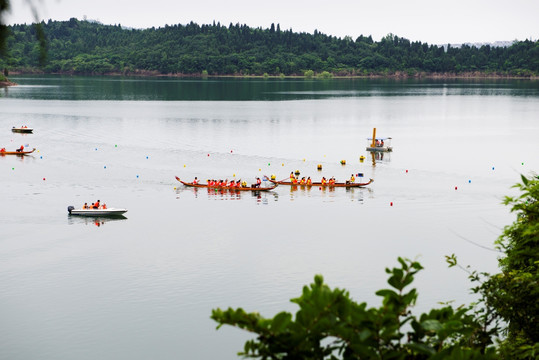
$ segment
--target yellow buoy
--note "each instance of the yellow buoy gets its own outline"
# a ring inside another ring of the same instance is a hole
[[[273,173],[271,176],[271,180],[275,180],[276,178],[276,177]]]
[[[344,160],[342,160],[340,161],[341,165],[345,165],[346,163],[346,161]]]
[[[322,165],[320,164],[318,164],[317,167],[318,170],[322,170]]]

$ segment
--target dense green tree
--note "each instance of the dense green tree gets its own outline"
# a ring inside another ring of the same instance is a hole
[[[67,21],[51,21],[30,25],[16,25],[5,27],[8,33],[6,47],[9,51],[0,57],[0,64],[19,71],[34,70],[41,66],[45,72],[61,72],[90,74],[142,72],[169,74],[199,74],[206,69],[210,75],[222,74],[287,75],[302,75],[307,70],[313,70],[315,74],[326,72],[343,75],[358,74],[385,74],[397,72],[412,74],[435,72],[459,73],[469,71],[527,76],[539,74],[539,42],[526,41],[516,42],[510,47],[502,48],[463,46],[459,48],[438,46],[415,42],[390,34],[377,43],[370,37],[360,36],[355,41],[348,37],[340,38],[326,35],[316,31],[312,34],[282,30],[278,24],[273,24],[269,29],[255,28],[232,23],[227,27],[220,24],[199,25],[195,23],[170,25],[161,28],[137,29],[125,29],[118,25],[104,25],[96,22],[80,21],[73,18]]]

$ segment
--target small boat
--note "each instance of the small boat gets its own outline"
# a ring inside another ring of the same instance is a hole
[[[375,152],[392,152],[393,148],[392,149],[391,142],[392,138],[390,137],[376,137],[376,128],[373,128],[373,136],[370,138],[366,138],[369,142],[367,148],[366,146],[366,151]]]
[[[348,182],[342,183],[326,184],[324,185],[320,182],[314,182],[310,185],[307,185],[295,184],[290,181],[280,181],[268,179],[271,182],[275,184],[282,185],[297,186],[306,187],[310,187],[314,186],[323,187],[333,188],[334,187],[343,187],[347,188],[362,187],[366,186],[370,184],[374,181],[373,179],[369,179],[369,181],[365,183],[354,183]]]
[[[375,152],[392,152],[393,149],[391,145],[391,137],[386,137],[384,138],[375,138],[374,142],[373,143],[372,138],[368,138],[369,143],[367,147],[366,146],[366,151]],[[374,143],[374,146],[371,145]]]
[[[179,177],[175,176],[176,180],[180,182],[185,186],[189,187],[202,188],[206,188],[223,190],[236,191],[267,191],[275,189],[277,187],[277,183],[273,186],[269,187],[238,187],[216,186],[210,186],[206,184],[195,184],[182,181]]]
[[[12,127],[12,132],[21,133],[31,133],[33,132],[33,128],[21,127],[15,128],[17,127]]]
[[[31,151],[8,151],[0,152],[0,156],[7,155],[21,155],[19,156],[27,155],[32,153],[37,149],[33,148]]]
[[[98,209],[76,209],[72,206],[68,206],[68,211],[69,215],[90,216],[96,217],[105,216],[120,216],[127,212],[127,209],[116,208]]]

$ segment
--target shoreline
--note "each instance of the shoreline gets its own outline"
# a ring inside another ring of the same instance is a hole
[[[231,74],[217,74],[213,75],[199,74],[189,74],[175,73],[163,74],[157,71],[152,71],[142,70],[131,72],[113,72],[100,74],[92,73],[83,73],[63,72],[47,73],[38,70],[20,71],[12,70],[10,75],[55,75],[78,76],[111,76],[156,77],[181,78],[256,78],[287,79],[369,79],[394,79],[398,80],[415,79],[431,79],[435,80],[442,79],[499,80],[539,80],[539,76],[531,75],[522,76],[503,74],[475,72],[457,73],[431,73],[419,72],[412,74],[405,72],[399,71],[389,74],[342,75],[336,74],[332,74],[329,76],[323,76],[316,74],[312,76],[298,75],[253,75]],[[0,81],[0,87],[13,86],[18,85],[8,80],[6,81]]]

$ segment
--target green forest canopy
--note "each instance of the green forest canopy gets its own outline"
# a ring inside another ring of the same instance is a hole
[[[97,22],[83,21],[73,18],[68,21],[51,21],[30,25],[8,25],[7,53],[0,58],[0,67],[5,67],[13,71],[43,71],[49,73],[97,74],[118,73],[147,73],[198,75],[202,73],[212,75],[302,75],[310,69],[318,74],[326,72],[336,75],[390,75],[396,73],[413,76],[419,73],[451,73],[458,74],[470,72],[517,76],[537,76],[539,72],[539,41],[515,41],[511,47],[474,46],[446,47],[416,42],[390,34],[377,42],[370,36],[360,36],[355,40],[350,37],[340,38],[323,34],[315,30],[313,34],[281,30],[279,25],[272,24],[269,29],[255,28],[231,23],[228,27],[220,24],[200,25],[193,23],[145,29],[127,29],[117,25],[104,25]],[[43,45],[38,41],[41,30],[45,33],[47,54],[44,62]]]

